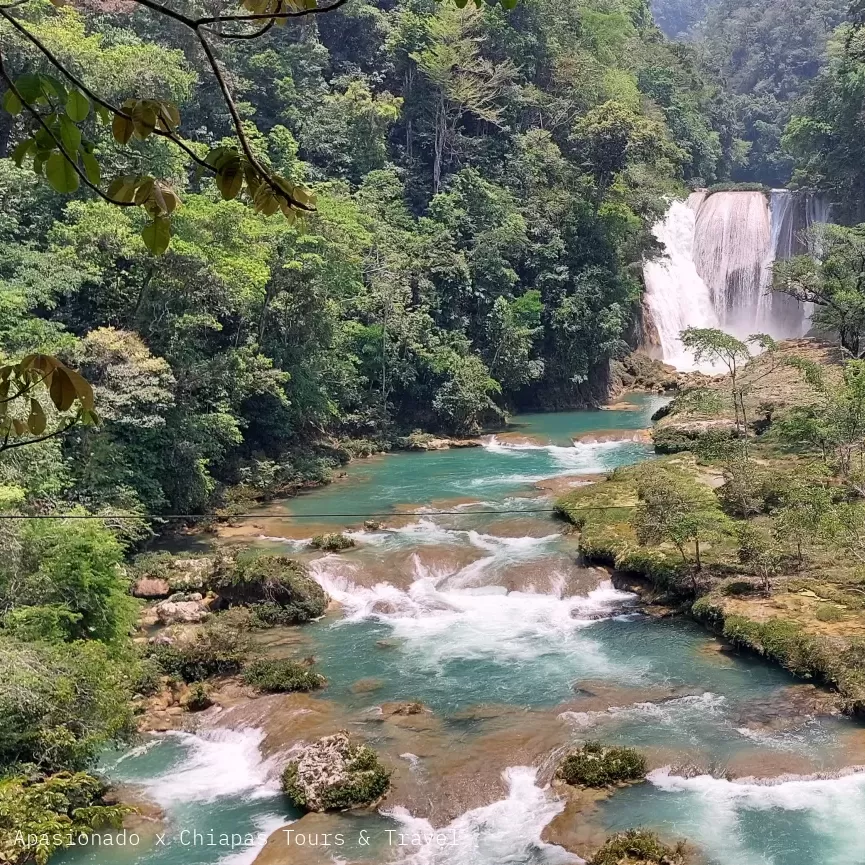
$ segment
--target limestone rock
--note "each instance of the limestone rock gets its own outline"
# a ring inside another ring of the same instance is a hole
[[[292,757],[284,770],[282,780],[283,791],[296,807],[309,811],[321,812],[369,805],[379,800],[390,787],[390,774],[381,763],[376,753],[366,745],[352,743],[348,733],[342,731],[300,748]]]
[[[176,601],[166,600],[159,603],[155,608],[155,612],[160,622],[165,625],[180,623],[199,623],[208,617],[210,613],[206,606],[202,603],[199,596],[199,600],[190,600]]]
[[[171,593],[171,588],[167,580],[158,578],[151,578],[145,577],[137,581],[133,587],[133,595],[138,598],[151,599],[156,599],[167,598]]]

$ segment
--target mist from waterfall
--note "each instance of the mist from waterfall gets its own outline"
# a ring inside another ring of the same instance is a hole
[[[829,205],[819,196],[774,189],[769,199],[761,192],[743,191],[718,192],[710,195],[703,190],[691,194],[687,202],[673,201],[664,219],[652,229],[666,253],[645,265],[647,332],[658,334],[654,344],[646,347],[678,369],[695,369],[694,360],[683,348],[677,334],[686,327],[718,327],[744,340],[753,333],[767,333],[777,339],[804,335],[810,327],[810,307],[771,290],[772,263],[807,252],[805,230],[815,223],[830,221]]]

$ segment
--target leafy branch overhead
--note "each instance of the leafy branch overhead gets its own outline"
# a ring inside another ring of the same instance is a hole
[[[99,419],[94,409],[94,396],[90,384],[79,374],[52,356],[41,354],[30,354],[17,363],[0,367],[0,452],[49,439],[62,434],[75,425],[90,426],[98,424]]]
[[[207,150],[186,140],[180,131],[181,119],[177,105],[171,101],[133,96],[116,105],[93,90],[28,27],[17,17],[33,0],[0,7],[0,17],[17,35],[39,51],[58,75],[28,71],[16,76],[7,69],[0,45],[0,77],[7,86],[2,98],[2,109],[21,120],[19,127],[21,138],[11,155],[20,168],[26,162],[59,193],[72,194],[84,185],[105,201],[121,207],[141,207],[149,218],[140,235],[152,254],[161,254],[170,246],[172,215],[182,201],[167,180],[145,175],[119,175],[103,183],[103,166],[93,141],[98,123],[110,127],[114,141],[120,147],[155,136],[166,138],[182,150],[196,165],[199,176],[204,173],[212,175],[224,200],[243,198],[258,212],[271,216],[279,210],[290,221],[303,214],[315,211],[315,197],[309,189],[278,174],[253,150],[228,81],[210,40],[256,39],[264,36],[273,26],[284,26],[288,20],[331,11],[345,4],[348,0],[336,0],[328,5],[319,5],[318,0],[243,0],[241,7],[247,12],[195,18],[151,0],[134,0],[157,16],[177,22],[194,32],[231,119],[238,145]],[[498,0],[504,9],[513,8],[518,0]],[[457,7],[465,7],[470,0],[453,0]],[[65,0],[50,0],[55,7],[66,5]]]

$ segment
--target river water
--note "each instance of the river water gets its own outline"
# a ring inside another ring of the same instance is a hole
[[[165,844],[150,839],[132,848],[73,850],[62,858],[67,863],[129,862],[133,865],[246,865],[256,858],[272,830],[298,820],[278,792],[278,773],[287,746],[304,736],[345,728],[366,736],[395,770],[393,793],[378,815],[326,817],[317,825],[344,837],[340,847],[281,851],[266,862],[402,862],[424,865],[541,865],[581,861],[542,833],[565,806],[548,785],[556,756],[569,745],[593,738],[641,746],[653,768],[647,779],[555,824],[585,856],[614,830],[650,826],[671,840],[687,836],[711,865],[856,865],[865,861],[859,830],[865,815],[865,776],[854,769],[865,760],[865,735],[852,721],[817,714],[814,691],[759,660],[731,654],[692,622],[649,618],[637,612],[634,595],[615,589],[604,572],[578,565],[575,540],[549,512],[556,493],[599,472],[651,457],[650,447],[635,432],[646,427],[658,400],[638,397],[632,410],[517,416],[513,432],[486,440],[483,448],[389,455],[352,463],[345,479],[289,502],[271,505],[241,539],[302,556],[340,608],[304,629],[267,632],[261,646],[272,654],[314,655],[330,686],[317,698],[271,697],[214,716],[208,730],[151,737],[130,752],[106,757],[104,769],[115,780],[137,784],[167,813]],[[350,528],[358,546],[343,554],[314,555],[305,542],[315,531]],[[421,700],[428,710],[419,715],[386,717],[388,701]],[[363,529],[363,514],[382,514],[382,528]],[[445,829],[447,841],[429,839],[432,826]],[[236,842],[221,843],[221,834],[237,834]]]

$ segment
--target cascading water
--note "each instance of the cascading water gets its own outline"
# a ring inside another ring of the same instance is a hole
[[[681,369],[694,368],[694,361],[683,349],[677,335],[685,327],[718,327],[741,338],[763,331],[778,339],[803,335],[809,328],[810,309],[790,298],[771,291],[771,264],[807,252],[806,230],[813,224],[830,221],[830,208],[821,196],[773,189],[769,201],[762,192],[729,191],[709,194],[702,190],[691,194],[687,203],[673,202],[664,220],[654,227],[655,235],[665,248],[665,256],[645,264],[646,307],[658,339],[660,354],[665,361]]]
[[[755,314],[764,285],[764,271],[770,239],[770,218],[765,196],[759,192],[738,192],[734,193],[717,193],[706,198],[697,213],[694,242],[694,260],[696,269],[708,286],[715,311],[722,329],[740,336],[745,336],[754,331]]]
[[[678,368],[690,368],[694,361],[685,350],[679,338],[679,333],[688,326],[705,327],[718,327],[719,323],[708,287],[697,272],[693,257],[696,211],[703,198],[699,193],[693,193],[687,204],[676,200],[672,203],[665,219],[654,227],[654,234],[666,250],[666,256],[645,263],[644,274],[646,289],[645,302],[655,326],[663,359]]]

